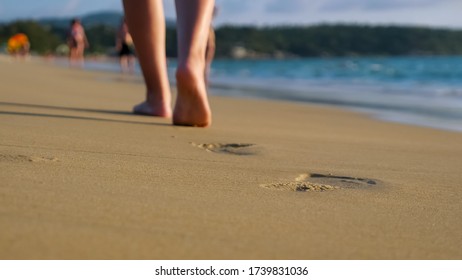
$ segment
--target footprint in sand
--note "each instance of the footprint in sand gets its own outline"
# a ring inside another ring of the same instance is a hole
[[[229,154],[238,155],[254,155],[258,153],[258,152],[255,148],[255,144],[241,143],[211,143],[201,144],[193,143],[192,141],[191,145],[205,150],[209,152]]]
[[[341,189],[363,189],[380,185],[380,182],[372,179],[355,177],[345,176],[338,176],[331,174],[326,174],[313,173],[309,174],[300,174],[294,181],[290,182],[266,184],[259,185],[262,187],[272,189],[302,192],[313,191],[320,192]]]
[[[20,155],[16,155],[0,154],[0,162],[59,162],[58,158],[52,157],[32,156]]]

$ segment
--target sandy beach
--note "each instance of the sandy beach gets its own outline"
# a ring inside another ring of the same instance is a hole
[[[212,127],[207,129],[171,126],[168,119],[131,115],[131,107],[143,99],[144,87],[139,77],[126,77],[116,74],[60,68],[36,58],[26,63],[12,62],[7,57],[0,57],[0,259],[462,259],[462,134],[458,133],[378,121],[361,114],[335,108],[302,104],[211,96],[214,117]]]

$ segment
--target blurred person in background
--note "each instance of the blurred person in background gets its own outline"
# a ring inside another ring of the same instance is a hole
[[[69,48],[69,61],[71,67],[83,67],[84,63],[84,54],[85,48],[89,48],[89,43],[86,36],[85,31],[79,19],[73,19],[71,22],[70,27],[68,32],[67,41]]]
[[[125,18],[123,18],[116,37],[116,49],[118,53],[122,73],[134,73],[135,58],[135,54],[133,42],[131,35],[130,35],[128,27],[126,23]]]

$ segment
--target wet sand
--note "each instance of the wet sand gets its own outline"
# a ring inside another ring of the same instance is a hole
[[[212,127],[207,129],[170,126],[170,120],[129,114],[131,107],[143,99],[144,89],[138,78],[98,72],[87,72],[56,67],[37,60],[24,63],[10,63],[6,57],[0,58],[0,259],[461,259],[462,235],[462,133],[457,133],[378,121],[364,115],[335,108],[282,102],[211,97],[214,118]]]

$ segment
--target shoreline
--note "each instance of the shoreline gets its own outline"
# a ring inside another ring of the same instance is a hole
[[[0,75],[5,79],[0,86],[0,213],[0,259],[461,259],[461,198],[462,134],[458,133],[380,121],[361,114],[337,108],[279,101],[246,99],[210,96],[214,120],[211,128],[205,129],[172,126],[170,120],[132,115],[130,107],[143,99],[144,86],[118,74],[67,69],[36,61],[28,63],[0,64]]]
[[[362,85],[340,84],[327,86],[306,81],[302,84],[292,84],[289,80],[274,81],[276,85],[269,87],[264,80],[244,79],[236,83],[236,77],[228,79],[221,77],[212,77],[210,88],[210,94],[216,95],[259,100],[273,100],[287,102],[303,103],[330,106],[355,112],[365,113],[373,118],[390,122],[434,128],[449,131],[462,132],[462,119],[460,100],[439,100],[422,97],[417,94],[420,90],[428,91],[428,88],[401,89],[397,92],[380,93],[383,89],[371,87],[371,82]],[[97,71],[113,73],[119,73],[119,67],[117,59],[112,59],[107,58],[87,61],[84,71]],[[170,60],[169,76],[173,88],[175,85],[174,72],[175,60]],[[65,67],[67,61],[61,60],[57,65]],[[142,77],[138,68],[134,76]],[[429,92],[422,92],[423,96],[434,93]],[[402,93],[413,91],[406,95]]]

